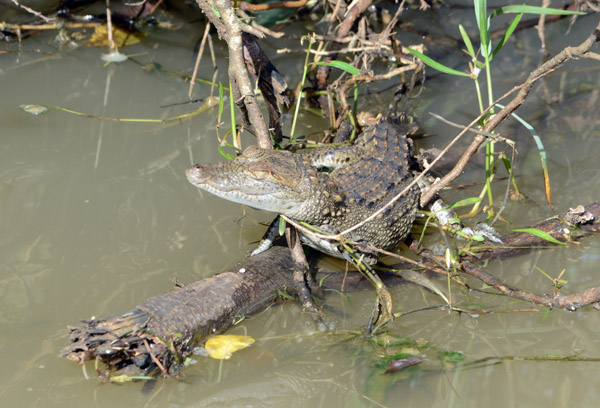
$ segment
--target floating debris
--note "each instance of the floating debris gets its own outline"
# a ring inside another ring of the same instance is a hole
[[[19,108],[28,113],[35,115],[39,115],[47,112],[48,108],[42,105],[30,104],[26,104],[24,105],[20,105]]]

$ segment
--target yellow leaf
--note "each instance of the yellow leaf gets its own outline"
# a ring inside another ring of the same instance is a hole
[[[113,25],[112,30],[113,39],[117,47],[135,44],[141,41],[146,35],[146,34],[139,32],[135,32],[133,33],[125,31]],[[102,47],[109,46],[108,39],[108,31],[106,25],[98,25],[96,28],[92,36],[86,45],[91,46],[97,46]]]
[[[209,352],[209,356],[216,359],[229,359],[234,352],[247,347],[254,343],[255,340],[251,337],[238,335],[217,335],[208,340],[205,345],[205,349]]]

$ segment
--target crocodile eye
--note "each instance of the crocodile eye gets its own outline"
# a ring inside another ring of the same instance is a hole
[[[251,158],[257,158],[261,157],[264,153],[263,149],[257,146],[253,145],[252,145],[247,148],[246,148],[242,154],[244,157]]]
[[[250,166],[248,170],[253,177],[260,180],[268,178],[271,174],[271,170],[270,169],[267,165],[261,163],[257,163],[255,164]]]

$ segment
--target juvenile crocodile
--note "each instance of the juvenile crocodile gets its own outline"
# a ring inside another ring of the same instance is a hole
[[[187,169],[186,174],[189,181],[196,186],[225,199],[260,209],[286,215],[293,220],[302,221],[321,228],[330,233],[344,231],[363,220],[384,206],[414,179],[409,168],[410,148],[407,138],[408,129],[385,119],[366,129],[352,146],[318,148],[306,154],[297,154],[286,151],[266,150],[252,145],[234,160],[206,165],[198,164]],[[360,250],[373,260],[378,257],[368,249],[369,245],[388,250],[398,246],[408,233],[413,223],[420,193],[416,185],[375,218],[352,232],[347,238],[359,243]],[[348,257],[336,244],[304,235],[302,239],[305,243],[323,252],[342,258]],[[261,245],[263,250],[269,246]]]

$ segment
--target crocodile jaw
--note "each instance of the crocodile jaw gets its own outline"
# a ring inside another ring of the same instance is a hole
[[[312,197],[307,181],[303,174],[299,156],[289,154],[275,153],[254,147],[248,149],[240,156],[230,161],[205,165],[197,164],[187,169],[186,174],[188,181],[195,186],[227,200],[246,205],[259,209],[284,214],[293,214],[298,207],[302,207],[305,202]]]

